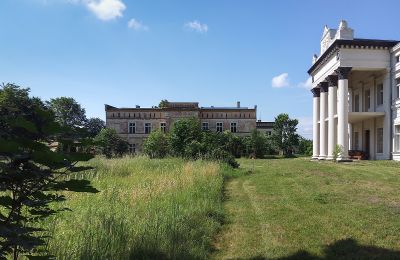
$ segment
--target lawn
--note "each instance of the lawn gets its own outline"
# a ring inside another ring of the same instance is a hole
[[[225,211],[227,215],[226,223],[216,239],[214,258],[299,259],[374,259],[400,259],[400,164],[392,161],[366,161],[338,164],[326,162],[311,162],[303,157],[298,159],[252,160],[240,159],[242,170],[249,173],[231,179],[226,185]]]
[[[310,162],[307,158],[258,160],[240,159],[241,168],[235,170],[213,162],[199,161],[193,162],[176,159],[151,160],[145,157],[127,158],[109,160],[96,158],[89,162],[95,169],[76,177],[90,180],[99,193],[83,193],[65,192],[68,200],[57,206],[71,209],[46,221],[45,227],[50,229],[47,250],[60,259],[235,259],[374,259],[400,259],[400,163],[389,161],[367,161],[338,164],[326,162]]]

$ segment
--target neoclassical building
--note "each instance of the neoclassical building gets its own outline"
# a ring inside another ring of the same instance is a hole
[[[319,56],[313,55],[313,63],[308,72],[312,78],[313,108],[313,159],[328,160],[333,160],[336,147],[341,148],[337,160],[344,161],[349,160],[349,150],[361,151],[371,159],[381,160],[388,159],[400,160],[400,41],[386,40],[364,39],[354,38],[354,30],[348,27],[347,22],[342,20],[339,25],[338,29],[331,29],[325,26],[321,41]]]

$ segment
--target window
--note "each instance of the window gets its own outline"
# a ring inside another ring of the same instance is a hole
[[[398,56],[396,56],[396,63],[400,63],[400,55]]]
[[[165,122],[161,122],[160,125],[161,131],[164,133],[166,133],[166,123]]]
[[[382,105],[383,103],[383,84],[378,84],[377,89],[377,105]]]
[[[129,125],[128,130],[129,134],[135,134],[136,132],[136,126],[135,122],[129,122]]]
[[[237,131],[237,123],[231,123],[230,125],[230,129],[232,133],[236,133]]]
[[[383,153],[383,128],[378,128],[377,131],[377,153]]]
[[[354,96],[354,112],[359,112],[359,102],[360,104],[359,100],[359,96],[358,94]]]
[[[208,131],[209,129],[209,123],[207,122],[202,122],[202,130],[204,131]]]
[[[151,123],[145,123],[144,130],[145,130],[145,134],[150,134],[151,132],[151,127],[152,129]]]
[[[219,132],[223,132],[223,123],[221,122],[217,122],[216,127],[216,131]]]
[[[396,125],[395,128],[395,140],[394,151],[396,152],[400,152],[400,125]]]
[[[128,148],[129,153],[133,154],[136,153],[136,144],[130,144],[129,143]]]
[[[266,133],[266,135],[270,136],[272,133],[271,131],[267,130]]]
[[[400,98],[400,78],[399,78],[397,79],[396,80],[396,84],[397,94],[397,98]]]
[[[356,150],[359,150],[359,134],[358,132],[354,132],[354,148],[352,149]]]
[[[370,91],[369,89],[365,91],[365,110],[367,113],[370,108]]]

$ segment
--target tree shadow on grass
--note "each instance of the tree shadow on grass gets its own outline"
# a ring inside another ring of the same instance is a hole
[[[378,247],[358,244],[356,240],[352,239],[346,239],[344,240],[340,240],[331,245],[326,246],[324,250],[324,256],[321,257],[313,255],[306,251],[301,250],[294,254],[286,257],[276,258],[274,259],[279,260],[290,260],[305,259],[318,260],[343,259],[341,260],[350,259],[368,260],[371,259],[400,259],[400,251],[397,251]],[[251,259],[267,259],[266,257],[260,256]]]

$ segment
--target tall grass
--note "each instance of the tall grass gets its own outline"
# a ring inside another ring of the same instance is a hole
[[[220,227],[223,219],[222,196],[224,167],[216,163],[203,161],[187,162],[181,159],[151,160],[145,157],[127,158],[109,159],[95,158],[89,163],[96,168],[84,176],[76,177],[91,179],[92,185],[101,192],[95,194],[66,192],[67,201],[60,207],[67,207],[71,210],[55,216],[46,222],[46,228],[50,229],[50,237],[46,249],[53,255],[61,259],[131,259],[166,258],[170,259],[207,258],[212,247],[213,238]]]

